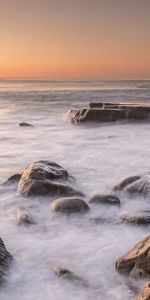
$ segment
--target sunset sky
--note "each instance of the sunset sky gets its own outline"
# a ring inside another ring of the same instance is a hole
[[[0,0],[0,78],[36,78],[59,79],[150,79],[150,0]]]

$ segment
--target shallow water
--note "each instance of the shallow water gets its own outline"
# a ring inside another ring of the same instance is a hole
[[[11,82],[0,81],[0,143],[1,147],[0,156],[0,183],[4,182],[9,176],[21,170],[24,166],[33,161],[44,159],[57,162],[69,171],[76,179],[76,187],[86,193],[86,200],[97,193],[110,193],[117,182],[128,176],[149,171],[150,141],[149,137],[150,123],[130,123],[88,124],[75,126],[66,122],[64,115],[69,108],[86,106],[91,101],[141,101],[146,102],[150,101],[150,81],[104,82]],[[141,198],[130,199],[125,195],[121,195],[121,208],[91,205],[90,212],[85,215],[73,215],[69,217],[54,214],[50,210],[50,198],[35,199],[27,199],[16,196],[16,187],[0,186],[0,235],[3,239],[9,251],[13,254],[15,261],[8,278],[6,287],[0,290],[0,300],[35,300],[63,299],[67,300],[102,299],[128,300],[135,298],[134,294],[124,281],[114,270],[115,259],[122,255],[141,239],[148,235],[150,227],[136,227],[116,223],[121,213],[149,208],[149,200]],[[71,270],[76,274],[88,281],[89,288],[77,286],[73,283],[57,279],[52,270],[52,265],[59,265]],[[29,227],[17,226],[15,218],[15,209],[21,205],[28,208],[36,219],[39,224]],[[98,216],[113,219],[115,223],[95,224],[89,222],[89,218]],[[20,128],[18,123],[24,121],[32,123],[34,127]],[[143,281],[133,281],[133,285],[139,289],[143,285]]]

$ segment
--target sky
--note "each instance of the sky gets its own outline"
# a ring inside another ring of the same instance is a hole
[[[121,79],[150,79],[150,0],[0,0],[0,78],[16,78],[20,79],[29,78],[62,80],[66,79],[85,80],[100,79],[98,80]]]

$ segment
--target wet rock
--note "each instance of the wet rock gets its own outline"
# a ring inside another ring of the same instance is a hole
[[[118,184],[114,186],[113,190],[115,191],[119,191],[124,189],[124,188],[130,184],[131,184],[136,181],[140,179],[142,177],[140,176],[136,175],[138,176],[131,176],[125,179]]]
[[[38,161],[27,166],[23,171],[18,186],[18,193],[24,196],[39,195],[61,195],[59,196],[66,195],[83,195],[81,192],[77,191],[70,186],[69,181],[69,176],[68,172],[59,165],[55,163],[47,161]]]
[[[56,266],[54,267],[53,268],[54,272],[58,278],[62,278],[70,281],[74,281],[73,282],[83,286],[88,287],[88,283],[83,279],[80,277],[76,275],[72,272],[67,269]]]
[[[144,287],[140,294],[138,296],[136,300],[150,300],[150,282],[148,282]]]
[[[91,103],[89,104],[89,108],[78,109],[74,109],[70,110],[67,114],[67,119],[68,119],[73,123],[92,121],[97,122],[112,122],[120,120],[128,120],[126,121],[133,120],[131,121],[136,120],[134,121],[141,120],[150,120],[150,105],[146,105],[133,103],[112,103],[103,102],[99,103]]]
[[[13,259],[12,255],[10,254],[6,248],[4,243],[2,239],[0,237],[0,286],[2,286],[4,284],[6,275],[7,275],[9,267],[10,267],[11,262]]]
[[[142,210],[144,211],[135,212],[131,214],[132,213],[129,213],[121,215],[120,219],[124,222],[127,223],[135,225],[149,225],[150,223],[150,211],[148,210]]]
[[[146,196],[150,194],[150,174],[143,174],[145,175],[137,176],[130,177],[124,180],[118,185],[114,187],[114,190],[122,190],[126,192],[127,192],[132,195],[133,194],[138,194],[144,196]]]
[[[16,219],[18,223],[18,225],[35,225],[36,223],[32,216],[23,208],[17,208],[16,211]]]
[[[117,196],[113,195],[108,195],[98,194],[94,196],[89,200],[90,205],[91,204],[93,203],[96,204],[104,204],[108,205],[106,204],[113,205],[119,205],[120,207],[120,200]]]
[[[81,212],[85,212],[89,210],[89,207],[87,203],[82,199],[74,197],[71,197],[67,198],[62,198],[54,200],[51,204],[51,210],[55,212],[72,213]]]
[[[18,183],[21,177],[21,174],[15,174],[11,176],[7,179],[7,181],[2,184],[4,185],[10,185],[16,183]]]
[[[107,109],[103,110],[97,109],[91,109],[93,108],[88,109],[84,108],[86,109],[76,110],[70,110],[67,114],[67,119],[71,121],[71,123],[88,122],[92,121],[101,122],[111,122],[125,119],[125,113],[123,110],[119,109],[115,110],[116,109]]]
[[[146,277],[150,276],[150,236],[148,236],[142,240],[138,243],[126,254],[120,258],[116,261],[116,270],[123,274],[132,275],[130,276],[137,277]]]
[[[23,122],[19,123],[19,126],[22,127],[33,127],[33,125],[29,123],[25,122]]]

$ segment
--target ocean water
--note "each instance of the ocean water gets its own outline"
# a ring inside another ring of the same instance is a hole
[[[1,185],[9,176],[20,171],[24,166],[36,160],[47,159],[58,163],[68,170],[76,179],[76,187],[86,194],[86,202],[96,193],[111,193],[113,186],[125,177],[149,171],[150,141],[149,135],[150,129],[150,123],[118,123],[72,125],[66,121],[65,114],[71,108],[86,107],[90,101],[121,101],[150,103],[150,81],[114,81],[100,82],[78,81],[74,82],[26,81],[0,81],[0,234],[15,260],[8,277],[6,286],[0,290],[0,300],[73,300],[77,299],[82,300],[104,299],[127,300],[135,299],[134,291],[128,284],[128,280],[119,276],[115,270],[115,260],[126,252],[137,242],[149,234],[150,227],[137,227],[115,223],[122,213],[149,208],[149,199],[138,198],[130,199],[127,195],[121,194],[121,208],[91,205],[89,213],[85,215],[73,215],[69,217],[54,214],[50,210],[51,198],[33,199],[27,199],[16,195],[16,186],[8,187]],[[52,268],[55,264],[67,268],[84,279],[89,283],[89,287],[79,286],[72,282],[57,279],[53,273]],[[15,210],[20,205],[28,208],[39,224],[29,227],[17,226],[15,216]],[[108,224],[94,224],[89,222],[90,217],[104,217],[108,219]],[[143,285],[143,280],[130,280],[130,284],[139,290]],[[32,123],[34,127],[20,128],[18,123],[24,121]],[[114,219],[114,223],[109,223],[109,219]]]

